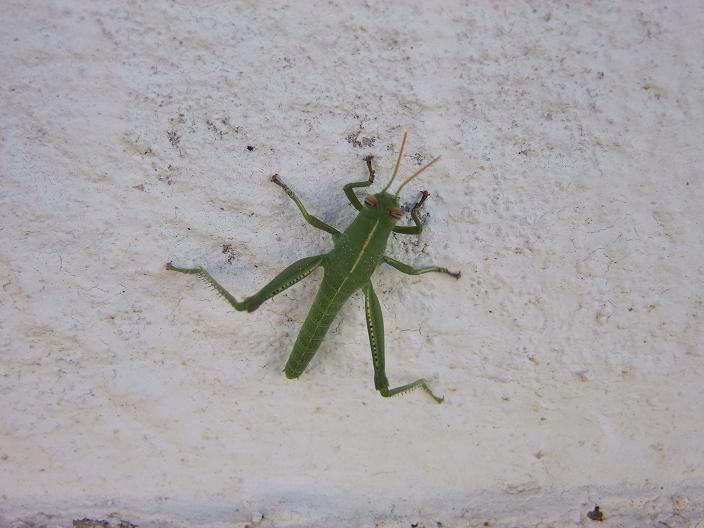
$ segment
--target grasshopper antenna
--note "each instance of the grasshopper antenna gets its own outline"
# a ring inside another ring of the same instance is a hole
[[[387,185],[382,189],[382,193],[386,191],[390,186],[396,177],[400,166],[400,164],[405,147],[408,133],[405,130],[404,132],[401,144],[397,161],[391,178]]]
[[[398,197],[402,188],[432,165],[440,159],[440,156],[437,156],[425,165],[423,166],[417,171],[403,182],[398,189],[394,195]]]

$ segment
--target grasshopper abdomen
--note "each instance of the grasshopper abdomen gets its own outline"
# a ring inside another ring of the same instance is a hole
[[[300,331],[284,370],[286,377],[290,379],[297,378],[301,375],[318,350],[325,336],[341,307],[351,295],[353,291],[343,291],[334,287],[324,279]]]

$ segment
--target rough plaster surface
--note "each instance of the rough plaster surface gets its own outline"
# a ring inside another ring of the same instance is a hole
[[[90,520],[146,526],[596,526],[594,505],[606,516],[602,526],[704,526],[703,287],[704,8],[702,2],[366,2],[4,2],[0,26],[1,105],[0,152],[0,526],[91,526]],[[421,392],[386,401],[375,393],[360,297],[348,303],[307,372],[297,381],[286,380],[280,372],[321,277],[319,272],[251,314],[236,313],[196,279],[164,271],[166,261],[205,266],[237,296],[251,294],[293,260],[330,249],[330,237],[306,224],[291,201],[267,179],[278,171],[316,215],[342,228],[355,216],[340,190],[344,183],[365,178],[364,154],[377,155],[379,179],[386,179],[403,129],[411,133],[404,171],[439,153],[444,160],[411,186],[403,199],[410,203],[420,188],[430,189],[423,236],[392,239],[389,253],[412,264],[438,263],[464,272],[459,283],[445,276],[407,277],[385,266],[374,277],[386,319],[387,371],[393,385],[426,375],[447,401],[439,407]]]

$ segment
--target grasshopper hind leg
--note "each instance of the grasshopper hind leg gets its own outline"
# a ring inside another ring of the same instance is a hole
[[[421,389],[431,396],[438,403],[442,403],[444,398],[436,396],[429,387],[426,380],[422,378],[411,383],[394,388],[389,388],[389,383],[385,371],[384,334],[383,316],[379,302],[371,284],[369,282],[363,289],[365,301],[365,313],[374,369],[374,376],[375,388],[384,397],[390,397],[417,389]]]
[[[202,267],[188,268],[183,268],[175,266],[170,262],[165,265],[166,270],[195,275],[205,282],[219,294],[237,311],[242,311],[247,309],[244,301],[239,301],[221,285],[206,271]]]
[[[320,266],[323,262],[325,255],[319,255],[302,259],[292,264],[285,269],[259,291],[251,296],[239,301],[221,285],[206,271],[202,267],[188,268],[182,268],[174,266],[169,262],[165,269],[195,275],[205,282],[226,300],[235,310],[251,312],[257,309],[262,303],[292,286],[307,276]]]

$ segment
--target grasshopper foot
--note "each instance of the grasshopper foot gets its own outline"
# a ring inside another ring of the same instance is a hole
[[[374,157],[373,155],[369,155],[364,158],[364,160],[366,163],[369,175],[369,180],[368,180],[370,184],[374,182],[375,176],[375,170],[372,165],[372,160],[373,162]]]
[[[197,274],[203,271],[201,267],[191,268],[182,268],[174,266],[170,261],[165,265],[165,269],[171,271],[175,271],[183,273],[192,274]]]
[[[421,378],[413,382],[396,388],[390,389],[387,387],[383,387],[378,389],[382,397],[390,397],[412,391],[419,388],[428,394],[439,404],[444,401],[444,397],[439,397],[435,395],[429,387],[425,379]]]

